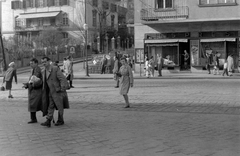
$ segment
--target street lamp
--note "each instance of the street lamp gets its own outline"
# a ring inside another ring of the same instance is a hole
[[[3,66],[4,66],[3,70],[6,71],[7,69],[7,65],[5,55],[3,42],[2,37],[2,2],[5,2],[7,0],[0,0],[0,36],[1,48],[3,60]]]
[[[106,40],[106,52],[108,55],[108,36],[107,34],[105,38]]]
[[[33,54],[32,52],[32,54],[33,58],[37,57],[35,55],[35,49],[32,49]]]
[[[59,62],[59,55],[58,50],[58,46],[55,46],[55,50],[57,55],[57,59]]]
[[[47,54],[47,47],[44,47],[45,52],[45,56],[49,56]]]
[[[86,58],[85,56],[86,67],[85,72],[86,70],[86,76],[89,76],[88,69],[88,56],[87,49],[87,45],[88,37],[87,39],[88,35],[88,25],[85,23],[83,26],[83,27],[85,31],[85,52]]]

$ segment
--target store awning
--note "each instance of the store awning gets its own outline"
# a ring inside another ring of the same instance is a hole
[[[165,44],[163,43],[161,44],[147,44],[146,46],[152,47],[163,46],[161,47],[166,46],[178,46],[178,43],[170,43],[166,44],[165,42]]]
[[[44,12],[32,13],[20,14],[18,18],[27,19],[41,18],[50,17],[55,17],[61,12],[59,11],[55,11],[53,12]]]
[[[187,39],[162,39],[160,40],[145,40],[145,43],[170,43],[183,42],[188,42]]]
[[[211,39],[201,39],[200,42],[221,42],[228,41],[235,42],[236,40],[236,38],[215,38]]]

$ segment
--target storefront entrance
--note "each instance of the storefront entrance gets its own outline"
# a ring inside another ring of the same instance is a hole
[[[190,47],[189,42],[185,43],[179,43],[179,60],[180,70],[190,70],[191,66],[190,68],[190,57],[191,59],[189,48]]]

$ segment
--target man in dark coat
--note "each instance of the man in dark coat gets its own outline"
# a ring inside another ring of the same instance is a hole
[[[162,54],[157,54],[157,63],[158,67],[157,65],[158,70],[158,74],[159,72],[158,77],[160,77],[162,76],[162,72],[164,61],[164,60],[161,55]]]
[[[31,75],[29,79],[29,82],[25,84],[25,88],[27,89],[28,87],[28,110],[30,113],[31,121],[28,122],[28,124],[35,123],[37,123],[36,112],[41,110],[42,106],[42,75],[40,67],[38,65],[38,60],[35,58],[34,58],[30,60],[30,65],[32,69],[31,71]],[[34,76],[37,79],[33,80]]]
[[[101,74],[105,74],[106,70],[108,60],[107,62],[107,60],[106,55],[104,55],[101,61]]]
[[[58,120],[55,124],[55,126],[63,125],[64,121],[63,116],[64,108],[69,108],[68,96],[66,91],[69,87],[69,85],[66,78],[63,74],[58,67],[50,65],[50,60],[48,57],[44,57],[43,56],[42,61],[44,68],[42,71],[43,79],[43,94],[42,98],[43,110],[43,116],[47,115],[47,121],[41,124],[43,126],[51,127],[51,120],[53,119],[54,109],[58,109]]]

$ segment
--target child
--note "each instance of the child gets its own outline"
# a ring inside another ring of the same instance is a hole
[[[227,70],[228,65],[227,60],[225,60],[223,69],[223,73],[222,76],[224,76],[225,72],[228,77],[228,68]]]

